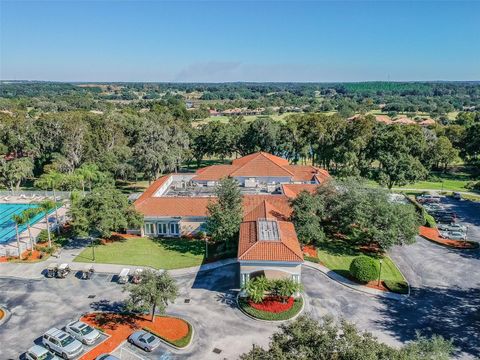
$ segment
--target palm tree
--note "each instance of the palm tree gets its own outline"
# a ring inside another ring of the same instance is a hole
[[[20,240],[19,227],[25,224],[25,220],[24,216],[18,215],[19,214],[15,214],[12,216],[12,220],[15,222],[16,236],[18,251],[20,261],[22,259],[21,256]]]
[[[52,189],[53,194],[54,198],[54,204],[55,214],[57,225],[57,233],[60,234],[59,219],[56,202],[56,190],[62,183],[64,181],[65,175],[56,171],[51,171],[42,175],[41,175],[39,179],[35,182],[35,186],[39,187],[39,188],[47,190],[48,189]]]
[[[99,171],[97,165],[93,164],[83,164],[81,167],[75,170],[75,173],[80,176],[82,180],[81,181],[82,185],[83,193],[85,193],[85,182],[88,182],[90,192],[92,188],[92,182],[96,180],[98,180],[99,175]]]
[[[39,208],[44,214],[45,219],[47,228],[48,240],[49,247],[53,246],[52,245],[51,238],[50,225],[48,219],[48,215],[55,207],[55,202],[51,200],[48,199],[43,201],[39,204]]]
[[[33,219],[39,212],[39,208],[28,208],[21,213],[21,217],[22,215],[27,226],[30,241],[32,250],[33,250],[34,246],[34,243],[33,238],[31,234],[31,230],[30,223]]]

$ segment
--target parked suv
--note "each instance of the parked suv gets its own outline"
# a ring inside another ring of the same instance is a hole
[[[70,359],[74,358],[82,353],[83,349],[82,343],[77,340],[73,337],[67,333],[59,329],[55,328],[51,328],[42,336],[42,341],[46,348],[55,352],[61,355],[65,359]]]
[[[92,327],[80,321],[74,321],[66,325],[65,330],[71,335],[75,338],[80,341],[84,344],[89,345],[93,344],[100,336],[100,332]]]

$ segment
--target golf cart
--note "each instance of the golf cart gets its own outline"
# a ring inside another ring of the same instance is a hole
[[[58,263],[50,263],[47,268],[47,277],[52,278],[56,277],[57,275],[58,267]]]
[[[125,268],[123,269],[122,269],[118,276],[118,281],[116,281],[120,284],[124,284],[128,282],[129,278],[130,269],[126,268]]]
[[[68,264],[66,263],[62,263],[58,268],[57,273],[57,277],[60,278],[64,278],[69,274],[71,270]]]
[[[81,278],[85,280],[90,279],[93,273],[94,273],[94,269],[92,264],[86,264],[82,270]]]
[[[138,268],[138,269],[135,270],[133,275],[132,278],[132,283],[137,284],[141,282],[141,274],[142,276],[143,269]]]

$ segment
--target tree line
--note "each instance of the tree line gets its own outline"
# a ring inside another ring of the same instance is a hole
[[[348,121],[338,114],[330,115],[314,113],[288,115],[284,121],[275,121],[269,117],[261,116],[249,122],[242,117],[233,117],[228,122],[212,121],[199,126],[177,114],[172,114],[172,107],[158,106],[147,112],[129,111],[113,111],[102,114],[80,111],[45,114],[33,119],[24,113],[0,114],[0,150],[4,155],[0,161],[0,182],[9,189],[18,188],[25,179],[48,173],[61,173],[70,176],[60,187],[67,189],[86,187],[81,172],[102,172],[112,179],[134,180],[140,178],[154,180],[164,173],[195,163],[199,166],[205,158],[225,159],[248,154],[257,151],[265,151],[284,157],[297,164],[306,164],[324,167],[339,177],[359,176],[376,180],[390,188],[423,179],[433,170],[446,171],[449,165],[460,159],[477,166],[480,159],[480,123],[477,117],[466,117],[466,124],[423,128],[418,126],[388,125],[377,122],[370,114]]]

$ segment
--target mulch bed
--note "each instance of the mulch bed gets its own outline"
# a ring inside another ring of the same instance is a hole
[[[382,281],[380,281],[380,285],[378,284],[378,280],[373,280],[375,281],[371,281],[364,285],[370,288],[372,288],[383,291],[391,291],[384,285],[386,284]]]
[[[28,250],[22,253],[22,261],[34,261],[42,259],[42,256],[44,256],[40,251],[36,250],[31,251],[31,255],[29,250]],[[18,257],[14,256],[15,257],[0,257],[0,263],[5,263],[13,260],[18,261]]]
[[[317,257],[317,250],[315,246],[311,245],[306,245],[303,247],[303,251],[305,255],[306,254],[311,257]]]
[[[479,247],[478,243],[457,240],[445,239],[440,236],[437,228],[433,228],[421,226],[419,230],[420,235],[426,239],[440,244],[446,246],[458,249],[474,249]]]
[[[263,311],[274,313],[279,313],[284,312],[288,310],[293,306],[294,302],[294,298],[290,297],[286,302],[283,302],[281,298],[275,297],[267,297],[260,303],[256,303],[250,300],[248,302],[251,307],[258,310]]]
[[[89,360],[94,359],[101,354],[111,352],[115,349],[135,331],[145,328],[150,329],[169,342],[175,342],[188,336],[191,330],[189,324],[185,321],[179,318],[164,316],[156,316],[152,323],[150,315],[145,317],[135,315],[112,313],[93,313],[83,316],[80,320],[90,325],[101,329],[110,336],[109,338],[81,357],[80,360]]]

